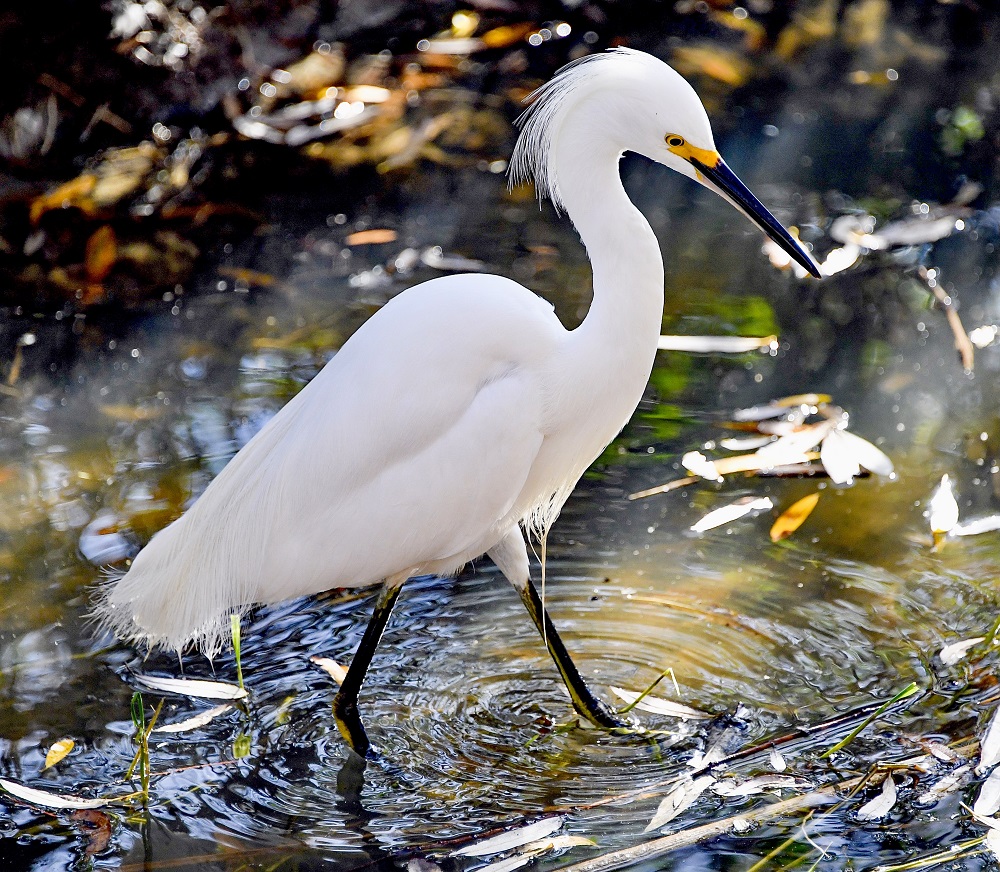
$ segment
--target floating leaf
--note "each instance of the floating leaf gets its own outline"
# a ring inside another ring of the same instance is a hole
[[[179,679],[148,675],[137,674],[133,676],[137,682],[150,689],[192,697],[220,700],[235,700],[242,699],[247,696],[247,692],[236,685],[222,682],[192,679]]]
[[[452,856],[462,856],[483,857],[520,847],[549,835],[560,829],[563,823],[563,816],[554,816],[537,821],[531,824],[508,831],[467,845],[452,852]]]
[[[627,703],[635,703],[637,709],[683,719],[707,719],[711,717],[709,714],[669,700],[651,696],[647,696],[637,703],[641,694],[611,685],[610,690],[617,696]]]
[[[684,776],[674,788],[660,803],[654,816],[643,832],[648,832],[660,828],[674,819],[696,801],[700,796],[716,779],[711,775],[703,775],[694,780],[689,776]]]
[[[924,805],[936,804],[942,798],[960,788],[971,778],[971,765],[963,765],[934,782],[928,789],[917,798],[917,803]]]
[[[788,537],[800,527],[816,507],[820,496],[819,492],[817,491],[798,500],[782,513],[770,528],[770,539],[775,543]]]
[[[777,348],[777,336],[759,337],[660,335],[658,343],[658,350],[678,351],[693,353],[742,353],[767,348]]]
[[[951,536],[966,536],[977,535],[989,532],[994,532],[1000,529],[1000,515],[991,515],[956,524],[950,531]]]
[[[877,820],[886,816],[895,804],[897,799],[897,789],[891,773],[887,773],[880,794],[860,808],[857,814],[858,818],[863,821]]]
[[[994,712],[986,731],[980,742],[980,761],[976,768],[976,774],[984,774],[1000,760],[1000,706]]]
[[[220,715],[232,709],[232,705],[224,704],[207,710],[181,721],[162,725],[153,729],[151,733],[179,733],[203,727]]]
[[[85,854],[89,857],[103,852],[108,848],[112,835],[112,825],[110,817],[102,811],[91,809],[77,809],[71,813],[69,817],[85,838]]]
[[[929,501],[927,514],[931,529],[936,541],[941,537],[948,534],[958,523],[959,515],[959,508],[954,493],[953,485],[948,474],[944,474],[938,487]]]
[[[317,656],[312,656],[309,661],[323,669],[338,685],[341,685],[346,678],[347,674],[347,670],[333,659]]]
[[[346,237],[345,242],[348,246],[354,246],[389,243],[395,241],[398,237],[397,231],[390,229],[379,228],[365,230],[352,233]]]
[[[826,456],[823,452],[827,451],[827,443],[832,440],[835,447],[834,451],[871,472],[883,476],[891,476],[894,472],[894,467],[890,458],[872,443],[844,429],[836,429],[825,438],[821,455],[821,459],[826,467]]]
[[[808,789],[811,785],[807,782],[794,776],[773,774],[757,776],[742,782],[737,783],[735,779],[717,780],[711,787],[712,791],[718,795],[730,798],[740,798],[758,794],[768,790],[795,789],[801,790]]]
[[[71,752],[75,746],[74,740],[70,738],[64,738],[54,743],[48,750],[46,754],[45,761],[42,771],[55,765],[65,758]]]
[[[995,768],[986,780],[981,786],[973,807],[973,812],[978,815],[993,816],[1000,808],[1000,768]]]
[[[248,757],[251,751],[251,738],[248,734],[240,733],[235,739],[233,743],[233,756],[237,759],[242,759]]]
[[[100,282],[106,278],[117,260],[117,238],[111,226],[103,225],[93,232],[87,241],[85,249],[85,268],[89,281]]]
[[[954,665],[962,660],[970,649],[981,642],[984,641],[985,637],[974,637],[974,638],[958,641],[945,646],[940,651],[938,656],[944,664],[949,666]]]
[[[803,462],[807,454],[828,436],[834,425],[833,421],[824,421],[816,424],[804,426],[794,432],[781,437],[758,450],[755,455],[769,466]]]
[[[748,497],[743,497],[728,505],[711,511],[690,527],[691,531],[700,533],[731,523],[752,513],[767,511],[773,508],[773,502],[767,497],[758,498]]]
[[[991,828],[986,835],[985,844],[993,855],[995,860],[1000,860],[1000,829]]]
[[[774,441],[774,437],[769,435],[757,436],[741,438],[726,438],[719,441],[719,446],[727,450],[734,451],[753,451],[762,447]]]
[[[103,807],[119,798],[99,799],[88,799],[75,795],[54,793],[30,787],[5,779],[0,778],[0,786],[10,794],[24,801],[40,807],[55,809],[94,809]]]
[[[722,482],[723,478],[712,461],[709,461],[701,452],[695,451],[684,453],[681,459],[681,462],[685,469],[693,475],[699,476],[711,481]]]
[[[786,768],[786,761],[780,752],[776,747],[772,747],[769,753],[769,765],[777,772],[783,772]]]

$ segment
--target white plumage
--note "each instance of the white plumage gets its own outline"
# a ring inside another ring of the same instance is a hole
[[[801,263],[809,258],[718,159],[706,113],[690,86],[665,64],[645,54],[619,49],[572,63],[536,93],[512,160],[512,178],[535,181],[538,191],[568,213],[588,250],[594,271],[594,300],[580,327],[567,332],[547,303],[516,283],[493,275],[464,275],[437,279],[402,292],[364,324],[322,371],[243,448],[184,516],[153,537],[124,577],[105,588],[98,611],[108,626],[125,638],[176,649],[195,646],[214,653],[228,634],[229,615],[250,605],[387,579],[392,586],[417,573],[448,574],[487,551],[519,591],[531,586],[521,524],[547,531],[578,479],[629,419],[643,393],[655,355],[662,314],[663,268],[657,239],[620,184],[617,161],[625,150],[637,151],[715,189],[762,225]]]

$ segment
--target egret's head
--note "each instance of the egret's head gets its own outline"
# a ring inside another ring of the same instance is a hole
[[[511,181],[533,180],[540,196],[548,196],[558,208],[562,203],[556,160],[556,142],[586,142],[590,148],[607,148],[614,152],[634,151],[696,181],[723,197],[752,221],[811,274],[819,278],[819,268],[799,241],[791,236],[727,166],[716,149],[707,112],[691,85],[668,65],[650,55],[627,49],[616,49],[606,53],[588,56],[568,65],[533,95],[534,101],[520,121],[523,127],[511,163]]]

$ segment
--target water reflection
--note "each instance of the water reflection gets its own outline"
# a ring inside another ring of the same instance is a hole
[[[549,542],[548,604],[580,669],[603,692],[612,684],[639,691],[670,666],[683,702],[733,722],[744,745],[890,695],[910,680],[962,687],[962,669],[938,674],[931,655],[945,642],[985,633],[997,604],[992,586],[1000,543],[987,535],[931,552],[922,505],[944,471],[958,478],[964,514],[993,504],[996,349],[985,349],[974,381],[962,374],[940,313],[915,313],[899,295],[901,271],[886,261],[804,289],[758,256],[759,241],[706,201],[690,214],[659,209],[670,179],[628,163],[631,184],[669,245],[671,331],[781,332],[778,356],[692,357],[663,353],[642,411],[567,506]],[[404,286],[436,273],[422,264],[403,274],[386,269],[402,249],[440,244],[528,282],[551,299],[569,324],[581,317],[589,297],[585,260],[571,232],[529,203],[510,201],[495,175],[470,175],[464,200],[455,202],[452,175],[431,173],[396,211],[380,205],[377,219],[400,229],[400,249],[344,246],[345,233],[371,223],[360,206],[342,225],[315,211],[298,216],[276,203],[271,233],[219,257],[222,268],[285,272],[266,288],[209,267],[194,291],[125,321],[89,316],[77,335],[63,324],[12,317],[7,335],[37,334],[0,421],[0,583],[0,766],[4,773],[52,789],[114,788],[132,759],[129,670],[141,666],[137,654],[90,635],[83,618],[99,560],[128,553],[190,504],[238,447],[310,378],[368,313]],[[568,827],[608,848],[637,841],[657,799],[588,805],[660,782],[708,743],[711,729],[642,714],[643,724],[667,731],[659,740],[614,737],[572,725],[565,692],[514,592],[485,562],[456,580],[420,579],[407,586],[361,697],[361,710],[386,763],[367,767],[361,792],[329,713],[335,687],[308,659],[317,653],[347,662],[360,639],[371,599],[319,598],[262,611],[244,631],[244,668],[253,696],[247,715],[234,710],[193,732],[154,740],[155,800],[148,827],[122,821],[113,848],[130,862],[213,855],[218,844],[242,858],[295,856],[304,863],[360,866],[554,808],[576,811]],[[713,422],[733,408],[808,389],[829,389],[852,414],[852,429],[884,444],[899,470],[897,481],[860,480],[851,488],[824,487],[818,509],[791,539],[774,546],[762,517],[695,537],[688,527],[709,508],[742,495],[766,496],[785,506],[817,484],[752,478],[628,503],[626,494],[676,476],[680,454],[719,436]],[[962,281],[971,322],[997,320],[988,227],[941,243],[933,255]],[[52,864],[81,851],[75,829],[9,806],[18,829],[58,843]],[[909,727],[968,735],[980,702],[971,695]],[[868,858],[875,849],[843,813],[817,834],[845,855]],[[46,746],[68,734],[80,751],[54,771],[40,772]],[[186,662],[186,674],[233,679],[232,659]],[[804,198],[773,190],[763,193],[779,214],[807,213]],[[954,831],[942,823],[906,835],[908,846],[946,841]],[[170,697],[161,716],[167,723],[204,709],[201,703]],[[716,867],[721,861],[690,851],[663,862],[670,868]],[[241,731],[252,736],[251,757],[234,762],[231,746]],[[707,795],[696,808],[700,820],[733,807]],[[175,661],[155,656],[140,668],[177,673]],[[747,846],[729,837],[712,850],[743,855]]]

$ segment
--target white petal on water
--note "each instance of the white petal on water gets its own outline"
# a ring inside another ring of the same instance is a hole
[[[773,437],[769,435],[759,436],[737,438],[726,438],[719,441],[719,446],[730,451],[753,451],[762,447],[774,441]]]
[[[973,807],[973,813],[984,816],[993,816],[1000,808],[1000,768],[995,768],[981,786]]]
[[[956,536],[968,536],[981,534],[1000,530],[1000,515],[991,515],[956,524],[950,531],[951,535]]]
[[[938,656],[945,665],[953,665],[961,661],[965,656],[968,650],[984,640],[985,637],[974,637],[974,638],[958,641],[945,646],[941,649]]]
[[[849,484],[861,473],[861,465],[852,452],[850,444],[842,438],[844,434],[842,430],[833,430],[823,441],[820,454],[820,458],[824,468],[832,481],[837,484]]]
[[[830,421],[823,421],[781,437],[758,450],[755,454],[769,466],[802,462],[807,459],[805,455],[821,442],[834,427],[834,423]]]
[[[170,693],[199,698],[221,700],[236,700],[245,698],[248,693],[237,685],[222,682],[192,679],[179,679],[148,675],[137,674],[132,677],[140,684],[150,689]]]
[[[712,785],[713,792],[721,796],[733,798],[740,798],[758,794],[768,790],[793,789],[803,790],[810,787],[809,782],[787,775],[760,775],[738,783],[733,779],[721,780]]]
[[[706,458],[701,452],[695,451],[685,453],[681,460],[683,466],[690,473],[712,481],[721,482],[723,478],[718,471],[713,463]]]
[[[958,768],[937,780],[923,793],[917,799],[917,803],[923,805],[929,805],[937,803],[940,799],[964,786],[970,778],[972,773],[971,765],[966,764]]]
[[[36,806],[53,809],[73,809],[77,810],[102,808],[115,801],[115,798],[88,799],[74,795],[53,793],[34,788],[4,779],[0,779],[0,787],[14,796]]]
[[[772,748],[769,753],[769,765],[777,772],[783,772],[786,767],[786,762],[780,751],[776,748]]]
[[[949,532],[958,524],[959,516],[959,508],[955,497],[952,483],[948,474],[944,474],[938,487],[929,501],[927,515],[932,533],[939,534],[945,534]]]
[[[991,851],[995,859],[1000,860],[1000,829],[991,828],[986,836],[985,843],[986,847]]]
[[[563,825],[563,816],[553,816],[535,822],[465,846],[451,853],[455,856],[463,856],[482,857],[502,852],[523,846],[552,834]]]
[[[695,779],[685,775],[679,782],[661,802],[653,818],[643,831],[647,832],[658,829],[670,822],[695,802],[704,791],[715,781],[715,777],[711,775],[703,775]]]
[[[820,265],[820,271],[823,276],[832,276],[853,266],[861,254],[861,247],[851,242],[842,247],[832,249]]]
[[[886,816],[895,804],[897,799],[897,790],[891,773],[887,773],[880,794],[860,808],[857,815],[860,820],[867,821],[880,819]]]
[[[311,656],[309,661],[322,669],[339,685],[342,685],[347,675],[347,670],[337,662],[331,658],[327,658],[319,656]]]
[[[773,508],[773,503],[768,497],[756,498],[744,497],[726,506],[711,511],[689,528],[694,532],[704,532],[731,523],[752,513],[767,511]]]
[[[980,753],[980,761],[976,768],[976,774],[983,774],[995,765],[1000,759],[1000,705],[995,710],[981,742]]]
[[[151,733],[179,733],[203,727],[220,715],[232,709],[231,705],[223,704],[199,713],[184,720],[155,727]]]
[[[661,335],[658,344],[658,350],[678,351],[696,353],[742,353],[770,347],[777,348],[777,337],[701,336],[667,335]]]
[[[981,349],[987,347],[995,341],[999,331],[997,325],[984,325],[975,328],[969,331],[969,338],[973,345]]]
[[[647,696],[636,705],[636,709],[682,719],[706,719],[712,717],[708,713],[696,710],[685,705],[661,698],[651,696]],[[641,694],[611,685],[610,690],[616,695],[627,703],[633,703]]]
[[[785,416],[789,413],[789,409],[785,406],[774,403],[767,404],[735,410],[732,417],[734,421],[741,422],[756,422]]]
[[[869,441],[846,430],[838,430],[839,438],[849,446],[853,455],[863,468],[875,474],[882,476],[891,476],[894,472],[894,467],[892,461],[884,452]]]

